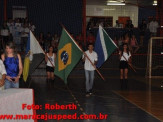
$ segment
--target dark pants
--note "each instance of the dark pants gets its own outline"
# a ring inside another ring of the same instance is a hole
[[[26,51],[26,49],[28,37],[21,37],[21,51]]]

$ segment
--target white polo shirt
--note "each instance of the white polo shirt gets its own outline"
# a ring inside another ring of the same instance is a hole
[[[149,23],[149,28],[150,32],[155,33],[157,32],[157,29],[159,26],[157,21],[153,21]]]
[[[122,55],[120,61],[126,61],[127,60],[128,61],[131,56],[131,55],[130,51],[129,54],[125,52],[123,52],[123,57]],[[125,57],[125,58],[124,59],[124,57]]]
[[[92,62],[92,63],[96,63],[94,62],[98,60],[98,58],[97,53],[94,51],[93,50],[91,54],[88,49],[86,52],[85,50],[85,52],[89,58]],[[87,70],[91,71],[95,70],[95,69],[90,62],[86,56],[85,60],[84,69]],[[83,57],[84,59],[84,54]]]

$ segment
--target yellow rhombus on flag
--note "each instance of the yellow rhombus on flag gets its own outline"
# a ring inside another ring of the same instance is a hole
[[[57,58],[56,61],[54,74],[61,78],[67,85],[67,78],[70,73],[79,61],[80,60],[83,53],[82,54],[82,50],[81,50],[73,39],[64,28],[62,31],[62,32],[58,48]]]

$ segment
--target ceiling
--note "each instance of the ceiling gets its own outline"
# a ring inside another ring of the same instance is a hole
[[[136,5],[144,7],[146,6],[150,7],[148,6],[152,6],[154,0],[125,0],[126,5]],[[85,0],[87,1],[87,5],[106,5],[108,0]]]

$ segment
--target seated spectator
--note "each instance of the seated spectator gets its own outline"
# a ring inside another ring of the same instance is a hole
[[[129,50],[133,50],[132,49],[130,45],[130,39],[128,33],[126,33],[123,41],[123,44],[127,44],[129,48]]]
[[[54,46],[52,45],[58,44],[59,40],[59,38],[57,34],[53,34],[55,35],[52,37],[51,45]]]
[[[32,21],[31,21],[29,25],[29,29],[34,33],[36,28]]]
[[[53,49],[54,53],[57,53],[58,48],[57,50],[59,39],[59,38],[57,34],[53,34],[55,35],[52,37],[51,45],[53,46],[54,50]]]
[[[90,32],[87,38],[87,43],[90,43],[94,44],[95,42],[95,38],[93,34],[93,33]]]
[[[45,52],[48,51],[48,47],[50,46],[52,39],[51,33],[49,32],[48,32],[44,42],[45,46]]]
[[[87,28],[87,34],[92,31],[92,30],[94,27],[94,23],[92,21],[88,23]]]
[[[15,26],[17,26],[21,27],[22,25],[19,18],[18,18],[16,19],[15,20]]]
[[[9,40],[10,30],[9,32],[9,27],[8,27],[6,22],[4,22],[1,28],[1,32],[2,40],[3,50],[5,46],[5,45]]]
[[[115,44],[118,45],[118,40],[116,36],[115,36],[113,41],[114,41]]]
[[[132,25],[132,20],[128,20],[126,26],[125,24],[125,28],[129,29],[133,29],[134,27],[133,23]]]
[[[132,35],[131,42],[130,40],[130,45],[132,50],[130,50],[134,53],[136,53],[138,51],[139,47],[138,43],[135,37],[135,35]]]
[[[97,28],[99,27],[100,23],[98,22],[97,21],[94,27]]]
[[[121,28],[121,25],[117,19],[116,22],[115,28]]]
[[[99,24],[100,26],[104,27],[104,22],[102,20]]]
[[[24,23],[29,23],[29,20],[27,16],[24,20]]]
[[[22,28],[21,34],[22,32],[21,39],[21,43],[22,47],[21,45],[21,51],[26,51],[26,47],[29,34],[29,28],[28,23],[25,23],[23,27]]]
[[[38,42],[39,40],[39,43],[43,50],[45,50],[44,40],[44,36],[42,31],[39,35]]]
[[[79,42],[83,42],[84,38],[83,40],[82,34],[79,34],[76,38],[77,41]]]
[[[126,33],[124,38],[123,43],[125,43],[129,44],[130,40],[128,33]]]
[[[120,36],[120,37],[118,41],[118,46],[121,47],[123,43],[123,36]]]
[[[83,34],[79,34],[76,38],[77,41],[81,49],[85,50],[85,46],[84,39],[82,35]]]
[[[9,36],[9,40],[12,41],[13,41],[12,33],[14,25],[14,21],[10,18],[9,17],[7,24],[7,25],[9,28],[9,32],[10,32]]]

